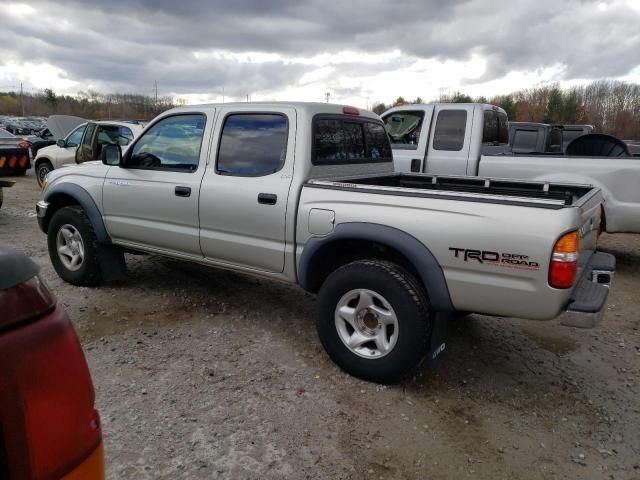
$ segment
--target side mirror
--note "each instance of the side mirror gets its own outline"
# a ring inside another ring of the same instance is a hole
[[[56,143],[58,147],[62,148],[66,148],[67,146],[67,141],[66,143],[65,139],[58,139]]]
[[[102,163],[109,166],[119,166],[122,161],[122,152],[119,144],[109,144],[103,146],[101,156]]]

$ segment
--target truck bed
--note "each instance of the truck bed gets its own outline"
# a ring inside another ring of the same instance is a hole
[[[422,174],[392,173],[394,174],[343,177],[328,179],[316,179],[308,180],[305,185],[318,188],[337,188],[372,193],[411,196],[419,196],[457,200],[520,205],[534,207],[556,209],[581,205],[597,193],[597,189],[589,185],[565,184],[531,181],[518,181],[511,179],[503,179],[457,176],[445,176]]]

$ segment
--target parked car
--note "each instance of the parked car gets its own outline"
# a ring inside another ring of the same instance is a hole
[[[34,160],[36,179],[39,185],[43,186],[46,176],[50,171],[75,162],[80,163],[100,159],[103,145],[115,143],[125,147],[135,138],[139,135],[143,128],[139,125],[124,122],[102,121],[81,123],[64,138],[58,140],[57,144],[41,149]]]
[[[30,161],[30,144],[22,138],[18,137],[7,131],[0,129],[0,176],[13,176],[24,175],[31,166]]]
[[[395,168],[400,172],[419,172],[440,175],[450,174],[502,178],[529,179],[538,181],[589,184],[601,188],[604,200],[604,228],[608,233],[625,232],[640,233],[640,190],[636,187],[640,176],[640,163],[635,157],[571,156],[558,153],[521,153],[512,151],[509,146],[508,123],[506,112],[498,107],[482,104],[428,104],[394,107],[383,114],[383,119],[392,143]]]
[[[38,267],[28,258],[15,250],[0,248],[0,475],[3,480],[38,479],[104,479],[104,465],[99,414],[95,408],[94,389],[85,357],[71,322],[38,274]]]
[[[359,377],[380,382],[393,382],[415,367],[428,351],[431,359],[444,349],[442,312],[462,311],[545,320],[562,315],[568,325],[591,326],[602,318],[615,262],[612,256],[595,252],[602,197],[596,187],[540,182],[394,174],[390,144],[379,117],[373,113],[339,105],[300,103],[244,103],[185,107],[170,110],[155,118],[123,155],[119,145],[104,146],[102,163],[88,163],[51,172],[36,209],[40,228],[46,233],[51,261],[60,278],[75,285],[95,285],[105,276],[113,278],[124,273],[124,251],[148,252],[293,283],[318,296],[316,324],[320,339],[332,359],[344,370]]]
[[[594,127],[591,125],[565,125],[528,122],[509,122],[509,143],[513,152],[522,153],[558,153],[565,152],[569,143],[579,136],[585,135],[593,133]]]

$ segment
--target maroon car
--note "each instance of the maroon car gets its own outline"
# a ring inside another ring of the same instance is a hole
[[[99,413],[94,408],[94,389],[85,357],[71,322],[38,274],[38,267],[22,253],[8,249],[0,249],[0,479],[104,479],[104,464]]]

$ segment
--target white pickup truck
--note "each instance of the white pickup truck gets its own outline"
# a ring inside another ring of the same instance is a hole
[[[526,179],[542,181],[593,185],[601,188],[604,201],[603,229],[609,233],[624,232],[640,233],[640,162],[637,157],[569,156],[558,153],[513,153],[509,147],[508,119],[505,111],[492,105],[480,104],[424,104],[395,107],[382,114],[392,145],[395,167],[398,172],[420,172],[424,173]]]
[[[47,235],[51,261],[60,277],[75,285],[93,285],[105,276],[124,273],[124,251],[148,252],[293,283],[318,296],[316,323],[320,339],[333,360],[352,375],[381,382],[393,382],[416,366],[428,352],[432,358],[444,349],[441,331],[447,316],[435,313],[461,311],[544,320],[561,317],[568,326],[593,326],[603,315],[615,263],[613,256],[596,252],[601,196],[598,189],[588,186],[393,173],[390,145],[380,118],[370,112],[325,103],[244,103],[180,107],[161,114],[123,154],[118,145],[104,146],[102,163],[90,162],[50,172],[37,211],[39,226]]]

